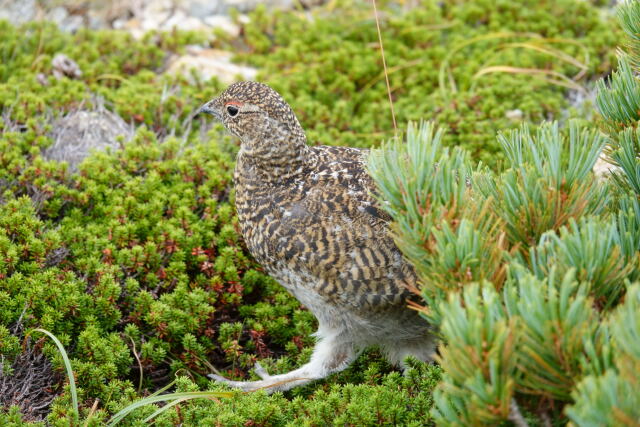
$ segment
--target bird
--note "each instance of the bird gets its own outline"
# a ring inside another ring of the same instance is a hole
[[[232,84],[218,96],[203,105],[197,112],[213,115],[233,135],[241,141],[234,172],[235,202],[241,234],[250,253],[263,268],[317,318],[316,342],[309,362],[287,373],[270,376],[258,362],[253,371],[262,379],[253,381],[234,381],[215,374],[208,375],[211,379],[245,391],[265,390],[269,393],[288,390],[324,378],[349,366],[365,348],[377,345],[392,364],[404,367],[405,357],[411,356],[426,362],[432,361],[435,347],[435,334],[431,325],[407,304],[416,295],[417,275],[395,244],[390,229],[391,218],[381,206],[374,181],[366,169],[369,150],[342,146],[314,146],[307,143],[306,135],[293,110],[280,94],[265,84],[253,81],[240,81]]]

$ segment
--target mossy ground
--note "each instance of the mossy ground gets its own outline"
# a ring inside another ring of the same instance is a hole
[[[149,34],[139,42],[120,32],[82,31],[74,35],[63,34],[52,25],[32,23],[20,28],[0,22],[0,103],[3,113],[0,150],[0,349],[9,362],[24,350],[26,331],[39,326],[57,334],[71,355],[84,416],[99,399],[93,422],[96,426],[126,404],[165,385],[179,374],[178,390],[221,389],[204,378],[213,366],[227,375],[244,378],[257,358],[273,373],[284,372],[309,359],[315,319],[252,261],[237,233],[231,178],[236,143],[215,127],[206,132],[206,121],[187,122],[191,112],[223,88],[217,81],[189,83],[188,78],[162,74],[168,56],[193,43],[206,43],[210,35],[183,33]],[[420,8],[407,11],[381,4],[383,33],[398,123],[426,117],[450,129],[447,143],[465,146],[480,160],[497,165],[495,131],[518,125],[504,114],[517,108],[532,123],[574,115],[561,77],[555,82],[529,74],[493,73],[473,78],[480,69],[498,65],[546,70],[571,77],[584,72],[574,83],[585,86],[609,70],[616,41],[615,28],[592,3],[575,0],[546,1],[425,1]],[[371,147],[393,135],[374,22],[368,5],[357,2],[331,2],[309,21],[301,13],[256,11],[238,39],[219,38],[210,44],[238,52],[238,60],[258,66],[261,79],[280,91],[298,113],[311,142]],[[303,425],[428,424],[431,392],[440,377],[439,367],[419,365],[404,378],[372,349],[346,372],[284,395],[240,394],[229,400],[185,403],[159,417],[159,425]],[[41,150],[51,144],[49,136],[52,118],[78,108],[91,108],[96,96],[138,130],[121,151],[91,155],[72,176],[64,165],[43,160]],[[79,80],[52,78],[45,87],[38,82],[37,73],[50,74],[52,56],[60,52],[77,61],[84,75]],[[69,392],[60,387],[47,422],[67,426],[71,418]],[[4,408],[0,414],[0,425],[18,425],[24,421],[18,409]],[[62,361],[54,346],[46,342],[42,349],[61,372]],[[125,422],[140,426],[153,407],[130,416]],[[497,33],[512,32],[510,37],[496,38]]]

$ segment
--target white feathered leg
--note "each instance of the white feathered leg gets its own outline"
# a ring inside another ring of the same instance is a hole
[[[258,362],[255,366],[255,373],[262,379],[257,381],[235,381],[213,374],[207,376],[214,380],[245,391],[252,391],[263,389],[270,393],[277,391],[284,391],[317,380],[344,369],[357,358],[357,354],[351,342],[346,342],[335,336],[328,336],[323,338],[316,344],[310,361],[299,368],[284,374],[270,376]]]
[[[424,338],[420,340],[408,340],[386,343],[381,346],[391,364],[401,367],[406,374],[408,367],[405,363],[405,357],[412,356],[421,361],[426,362],[432,362],[434,357],[436,344],[434,338]]]

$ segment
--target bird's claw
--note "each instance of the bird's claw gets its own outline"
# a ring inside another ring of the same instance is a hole
[[[254,371],[261,379],[266,380],[270,378],[271,377],[268,373],[262,366],[259,362],[256,362],[254,366]]]
[[[228,379],[219,375],[213,374],[208,374],[207,377],[221,384],[225,384],[231,387],[247,392],[254,391],[260,388],[257,381],[236,381]]]
[[[215,382],[226,383],[230,381],[230,380],[226,378],[216,374],[208,374],[207,377],[212,380],[217,381]]]
[[[237,381],[231,380],[220,375],[214,374],[207,374],[207,377],[219,383],[226,384],[232,387],[237,388],[246,391],[251,391],[261,387],[258,386],[258,382],[250,381]],[[256,362],[254,366],[254,372],[263,380],[268,380],[272,377],[268,373],[262,366],[259,362]]]

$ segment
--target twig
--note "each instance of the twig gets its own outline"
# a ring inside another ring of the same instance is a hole
[[[140,393],[142,388],[143,378],[144,373],[142,364],[138,354],[136,348],[135,342],[132,337],[128,336],[132,345],[132,351],[138,363],[139,371],[140,374],[139,377],[138,393]]]
[[[545,427],[552,427],[552,424],[551,419],[548,413],[546,411],[541,413],[541,417],[540,417],[542,421],[542,425]]]
[[[25,303],[22,311],[13,329],[13,333],[16,335],[22,326],[22,320],[26,312],[29,305],[29,301],[25,301]]]
[[[522,415],[515,399],[512,399],[510,403],[510,409],[508,419],[513,422],[516,427],[529,427],[527,422]]]
[[[374,11],[374,13],[379,41],[381,52],[384,71],[391,112],[394,130],[397,135],[397,127],[394,109],[389,80],[384,51],[379,19],[375,0],[372,0]]]
[[[83,427],[87,427],[89,424],[89,422],[94,413],[96,412],[99,401],[99,400],[100,399],[96,398],[87,416],[84,424]]]

